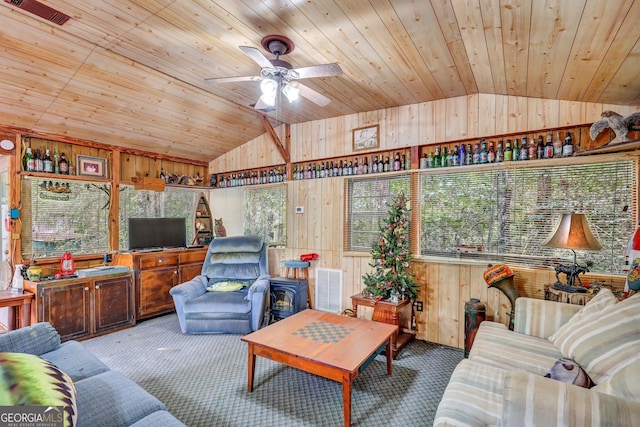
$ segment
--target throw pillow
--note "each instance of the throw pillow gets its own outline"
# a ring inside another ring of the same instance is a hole
[[[64,426],[75,426],[77,418],[76,391],[73,383],[68,375],[51,363],[35,355],[24,353],[0,353],[0,406],[44,406],[43,411],[52,406],[55,412],[62,406],[62,412],[53,414],[54,419],[64,419]]]
[[[593,387],[593,383],[586,373],[577,363],[570,359],[564,358],[559,359],[545,376],[545,377],[582,387],[589,388]]]
[[[601,288],[597,295],[592,298],[589,302],[568,321],[563,325],[553,334],[548,338],[554,345],[559,348],[564,357],[570,357],[563,348],[564,344],[571,341],[575,331],[584,326],[589,326],[593,321],[592,316],[594,317],[607,308],[616,304],[617,300],[609,288]]]
[[[236,291],[242,289],[247,285],[246,282],[238,281],[220,281],[212,284],[207,287],[207,291],[214,292],[231,292]]]
[[[593,390],[615,396],[640,402],[640,360],[628,365],[606,380],[595,386],[594,386]]]
[[[625,367],[640,359],[640,294],[636,294],[600,312],[587,327],[581,328],[573,341],[567,346],[569,357],[576,361],[589,375],[597,385],[601,382],[612,376]]]

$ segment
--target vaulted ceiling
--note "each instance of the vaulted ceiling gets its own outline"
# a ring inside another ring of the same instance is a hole
[[[272,123],[295,123],[470,94],[485,93],[615,104],[640,105],[640,0],[289,0],[42,0],[43,4],[71,17],[63,26],[47,21],[10,3],[27,5],[35,0],[0,1],[0,124],[27,131],[44,132],[191,159],[210,160],[266,132],[257,111],[250,106],[259,97],[259,82],[211,84],[205,78],[259,75],[260,66],[240,50],[239,46],[260,47],[263,36],[280,33],[293,41],[295,49],[283,58],[295,67],[337,62],[345,73],[339,77],[305,79],[301,82],[332,100],[323,108],[303,98],[293,103],[284,102],[268,115]]]

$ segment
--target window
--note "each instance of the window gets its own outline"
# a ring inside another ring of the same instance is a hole
[[[564,166],[517,166],[517,162],[501,168],[467,171],[463,169],[442,173],[432,171],[420,173],[420,213],[421,217],[420,250],[422,255],[473,257],[487,258],[529,264],[541,264],[550,259],[572,260],[573,255],[570,250],[549,248],[541,245],[554,228],[562,213],[576,212],[586,214],[593,232],[603,246],[603,250],[578,253],[580,259],[594,261],[591,271],[621,274],[627,241],[635,229],[637,160],[615,160],[611,161]]]
[[[65,181],[56,176],[55,180],[48,180],[39,178],[25,177],[21,189],[22,211],[21,215],[22,225],[22,253],[24,258],[39,258],[61,256],[66,251],[70,251],[74,254],[87,254],[104,253],[109,251],[109,216],[111,187],[109,183],[94,183],[74,181]]]
[[[186,228],[186,243],[190,245],[194,238],[194,210],[200,191],[196,189],[166,187],[162,193],[148,190],[135,190],[133,186],[127,185],[120,185],[120,223],[119,246],[122,251],[128,249],[128,218],[159,218],[163,217],[172,218],[185,218]]]
[[[260,236],[266,243],[286,245],[286,185],[279,185],[262,188],[248,188],[243,191],[244,203],[243,211],[244,235]]]
[[[346,250],[351,251],[370,251],[373,244],[380,236],[380,226],[387,215],[392,196],[402,192],[411,200],[410,179],[408,175],[395,176],[391,177],[360,179],[349,179],[347,183],[348,187],[347,191],[348,197],[347,205]]]

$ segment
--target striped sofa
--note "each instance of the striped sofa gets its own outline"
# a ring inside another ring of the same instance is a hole
[[[603,289],[585,307],[522,297],[516,300],[514,331],[510,331],[502,324],[486,321],[481,324],[467,359],[462,360],[454,371],[435,415],[434,426],[640,426],[640,293],[619,302],[608,289]],[[596,386],[585,388],[544,377],[561,357],[572,359],[587,373]]]

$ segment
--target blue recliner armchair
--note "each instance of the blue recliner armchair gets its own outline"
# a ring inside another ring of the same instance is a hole
[[[245,334],[259,329],[263,324],[269,291],[269,281],[267,255],[267,246],[259,237],[235,236],[214,239],[210,244],[200,275],[189,281],[174,287],[170,290],[175,306],[182,332],[191,334],[224,333]],[[228,290],[241,285],[245,285],[241,290]],[[228,291],[219,291],[225,287]]]

